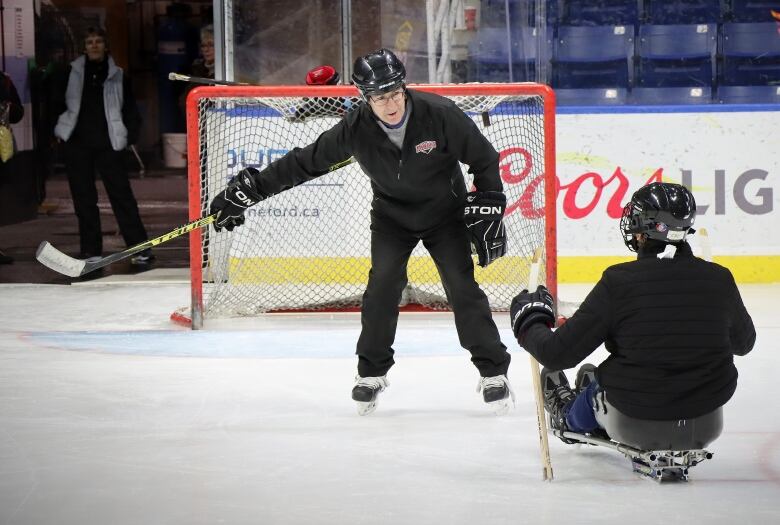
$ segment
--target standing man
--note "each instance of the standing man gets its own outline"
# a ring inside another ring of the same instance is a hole
[[[11,78],[3,70],[0,73],[0,177],[4,176],[6,171],[12,169],[10,164],[11,159],[15,153],[16,146],[10,124],[15,124],[22,120],[24,113],[24,107],[21,102],[20,98]],[[13,264],[14,258],[0,251],[0,264]]]
[[[378,395],[389,385],[386,375],[393,364],[393,346],[399,314],[398,305],[407,281],[407,264],[413,249],[421,240],[435,262],[454,315],[460,344],[471,353],[471,360],[480,372],[478,391],[497,414],[507,413],[514,398],[506,376],[510,359],[493,320],[487,298],[474,279],[474,268],[470,253],[473,246],[483,267],[506,253],[506,238],[502,220],[506,203],[498,168],[498,153],[470,119],[453,102],[440,96],[408,89],[405,84],[405,67],[391,51],[383,49],[356,59],[352,79],[365,102],[307,147],[296,148],[261,171],[254,168],[243,169],[211,203],[211,213],[218,213],[215,230],[230,229],[244,223],[244,210],[260,201],[328,172],[329,167],[353,156],[371,180],[373,195],[371,215],[371,267],[361,309],[362,331],[357,343],[358,373],[352,395],[362,416],[375,410]],[[468,165],[478,191],[468,193],[458,161]]]
[[[208,24],[200,29],[200,42],[199,46],[201,55],[193,61],[188,72],[189,76],[211,79],[215,78],[215,54],[214,29],[212,24]],[[182,116],[186,119],[186,99],[190,91],[199,86],[201,84],[195,83],[186,84],[181,94],[178,98],[179,106],[182,112]]]
[[[207,78],[214,78],[215,74],[215,54],[214,29],[212,23],[201,28],[200,33],[200,49],[201,57],[194,61],[191,68],[191,75]]]
[[[757,334],[729,269],[694,256],[686,239],[692,230],[696,212],[695,198],[685,186],[669,183],[653,183],[636,191],[625,207],[620,225],[626,247],[638,253],[637,260],[610,266],[573,316],[553,333],[554,301],[543,285],[532,293],[524,289],[511,304],[512,328],[520,345],[546,367],[541,373],[546,407],[553,429],[584,434],[606,434],[615,441],[645,450],[679,450],[703,448],[719,436],[722,428],[722,406],[731,398],[738,384],[734,356],[747,354],[753,347]],[[603,344],[611,355],[597,367],[586,363],[580,368],[573,391],[562,369],[574,367]]]
[[[54,131],[57,138],[63,141],[66,170],[79,227],[81,258],[95,260],[101,257],[103,245],[96,182],[96,172],[100,174],[122,235],[128,247],[148,239],[129,180],[123,157],[123,150],[137,139],[140,125],[140,118],[128,78],[109,55],[105,32],[98,28],[87,28],[85,40],[85,54],[72,62],[64,101],[66,109],[60,116]],[[147,265],[153,257],[148,249],[131,258],[132,264]]]

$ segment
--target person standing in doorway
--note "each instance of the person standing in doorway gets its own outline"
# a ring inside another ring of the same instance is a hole
[[[64,157],[67,175],[79,227],[81,257],[89,261],[102,257],[103,246],[96,180],[96,173],[100,173],[121,233],[128,247],[148,239],[129,180],[123,153],[126,147],[136,141],[140,126],[140,117],[128,78],[110,56],[105,32],[99,28],[89,27],[86,32],[84,54],[72,62],[64,98],[65,111],[60,115],[54,130],[55,136],[64,143]],[[135,265],[148,265],[153,259],[151,252],[147,250],[133,257],[130,262]]]

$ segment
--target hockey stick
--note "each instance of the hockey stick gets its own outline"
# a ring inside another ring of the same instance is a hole
[[[203,227],[216,221],[217,215],[213,214],[195,220],[177,228],[159,237],[140,243],[125,250],[100,259],[94,262],[89,262],[71,257],[58,250],[47,241],[42,241],[36,252],[36,259],[44,265],[57,272],[70,277],[78,277],[163,243],[187,233],[197,228]],[[353,156],[329,167],[326,173],[335,171],[356,162]]]
[[[344,160],[329,167],[327,171],[329,173],[337,170],[347,166],[355,162],[355,158],[353,157],[349,157],[349,158]]]
[[[533,388],[536,406],[538,430],[540,441],[540,448],[543,470],[543,480],[553,481],[553,472],[550,455],[549,448],[547,424],[544,408],[539,363],[533,356],[529,354]],[[529,292],[533,293],[538,285],[542,251],[539,247],[534,255],[530,268],[528,287]]]
[[[225,85],[248,86],[248,83],[219,80],[210,78],[190,76],[172,72],[170,72],[168,76],[169,80],[176,81],[180,81],[198,84],[211,85]]]
[[[215,221],[216,214],[203,217],[179,227],[159,237],[140,243],[125,250],[102,258],[94,262],[89,262],[71,257],[52,246],[48,241],[43,241],[39,246],[36,253],[36,259],[44,265],[57,272],[70,277],[78,277],[163,243],[187,233],[193,230],[207,225]]]
[[[700,240],[700,245],[702,252],[701,258],[708,262],[712,262],[712,254],[711,245],[709,237],[708,232],[705,228],[699,228],[696,233]]]

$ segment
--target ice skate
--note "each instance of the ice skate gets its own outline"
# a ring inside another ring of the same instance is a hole
[[[366,377],[362,377],[358,375],[352,391],[352,398],[357,404],[358,414],[362,416],[372,413],[376,408],[379,393],[389,386],[386,376]]]
[[[499,416],[507,414],[511,408],[515,406],[515,395],[505,375],[498,375],[490,377],[481,377],[477,386],[477,392],[482,392],[484,401],[493,412]]]
[[[575,442],[561,437],[561,432],[568,430],[566,423],[564,409],[576,397],[574,392],[570,387],[564,371],[553,371],[543,367],[541,374],[541,378],[544,400],[545,409],[549,415],[550,421],[550,428],[556,436],[560,437],[565,443],[570,444]]]

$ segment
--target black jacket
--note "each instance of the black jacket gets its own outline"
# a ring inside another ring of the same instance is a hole
[[[8,103],[9,107],[8,119],[10,124],[18,123],[23,117],[24,113],[24,109],[17,91],[10,77],[3,72],[0,75],[0,103]]]
[[[327,173],[330,167],[353,156],[370,178],[374,196],[372,206],[375,216],[389,219],[411,232],[423,232],[462,215],[466,189],[458,161],[468,165],[474,176],[474,184],[479,191],[503,191],[498,169],[498,153],[478,129],[474,122],[451,101],[443,97],[409,89],[408,94],[412,107],[402,149],[398,149],[389,139],[366,103],[348,115],[332,128],[319,136],[315,142],[303,148],[296,148],[270,165],[256,176],[257,185],[263,195],[272,195]]]
[[[626,415],[640,419],[665,420],[692,418],[708,413],[725,404],[735,392],[738,373],[733,363],[733,355],[745,355],[752,349],[756,335],[752,321],[744,306],[733,277],[728,269],[693,256],[689,244],[682,244],[673,260],[661,260],[653,253],[641,253],[636,261],[618,264],[608,268],[574,315],[553,333],[545,324],[533,324],[525,333],[521,343],[539,362],[552,369],[572,368],[603,344],[611,355],[597,368],[597,379],[611,404]]]

